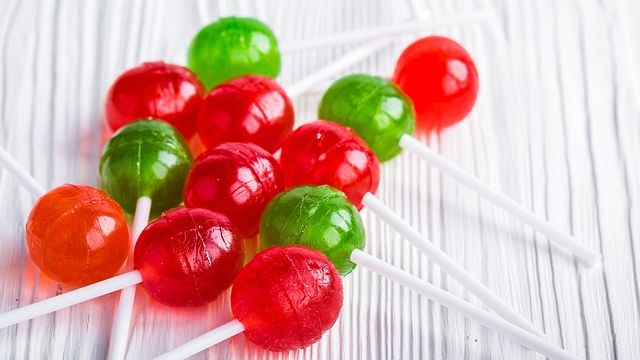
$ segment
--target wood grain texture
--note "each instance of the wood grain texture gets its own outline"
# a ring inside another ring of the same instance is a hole
[[[383,165],[380,198],[549,335],[551,340],[585,359],[632,359],[640,357],[640,85],[637,68],[640,64],[640,3],[632,0],[496,0],[487,2],[497,13],[493,27],[481,24],[438,29],[463,43],[476,59],[481,77],[481,94],[476,108],[468,120],[426,141],[454,162],[565,229],[603,254],[603,265],[590,271],[523,224],[407,153]],[[377,0],[337,0],[141,1],[5,0],[0,2],[0,141],[47,188],[70,181],[97,185],[97,162],[100,155],[103,102],[108,86],[120,72],[141,62],[162,59],[183,62],[188,41],[202,24],[228,14],[253,15],[271,25],[282,42],[401,21],[410,17],[410,2]],[[319,344],[298,352],[272,355],[255,348],[241,336],[198,355],[195,359],[537,359],[542,357],[500,335],[365,270],[359,268],[345,279],[345,306],[338,322]],[[102,359],[106,353],[116,294],[0,331],[0,359]],[[24,241],[24,222],[34,200],[3,170],[0,184],[0,312],[60,293],[68,288],[40,276],[27,257]],[[205,308],[186,310],[170,309],[154,303],[139,289],[127,358],[149,359],[229,319],[228,295]],[[368,251],[481,306],[480,302],[367,211],[363,213],[368,233]],[[284,57],[281,83],[291,84],[359,44],[353,44],[304,52]],[[396,56],[415,35],[401,38],[391,46],[349,71],[390,75]],[[414,2],[437,17],[480,8],[486,2],[425,0]],[[298,123],[314,120],[320,93],[314,93],[294,101]]]

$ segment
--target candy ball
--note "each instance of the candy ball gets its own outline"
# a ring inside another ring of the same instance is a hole
[[[49,191],[36,202],[28,218],[26,226],[26,241],[31,258],[45,275],[59,282],[80,286],[96,282],[110,277],[116,273],[127,258],[130,246],[128,225],[121,207],[103,192],[88,186],[66,184]]]
[[[417,115],[419,129],[425,131],[438,130],[462,120],[472,109],[476,101],[478,90],[478,74],[473,61],[465,49],[453,40],[443,37],[431,36],[416,41],[404,50],[397,62],[393,80],[413,101]]]
[[[243,239],[227,217],[218,213],[203,209],[176,208],[165,213],[159,218],[148,225],[140,235],[134,251],[134,266],[141,272],[144,287],[150,296],[164,304],[172,306],[199,306],[212,301],[223,291],[230,286],[243,265],[244,258]]]
[[[140,65],[125,72],[118,77],[112,85],[107,96],[105,109],[106,119],[110,127],[114,131],[129,123],[141,118],[152,117],[166,121],[178,129],[185,138],[189,138],[196,132],[196,120],[200,104],[206,90],[203,84],[191,71],[184,67],[162,62],[153,62]]]
[[[396,85],[380,77],[358,74],[347,76],[333,83],[322,97],[319,109],[319,118],[336,122],[351,128],[365,141],[383,163],[400,153],[399,139],[402,135],[414,133],[415,117],[413,107],[410,100],[398,89]]]
[[[379,183],[379,163],[375,155],[359,137],[346,127],[330,122],[319,120],[301,126],[288,136],[282,147],[280,160],[285,180],[285,187],[290,188],[301,185],[329,185],[345,193],[347,197],[358,209],[362,208],[362,198],[368,192],[375,193]]]
[[[198,117],[198,134],[207,148],[215,147],[224,142],[248,142],[256,144],[268,151],[273,152],[279,149],[285,137],[291,132],[294,122],[294,113],[292,105],[284,90],[273,79],[258,75],[249,75],[232,79],[215,87],[205,98]]]
[[[322,334],[332,327],[339,315],[343,301],[343,290],[339,274],[329,260],[322,254],[309,248],[294,246],[269,248],[256,255],[240,272],[233,284],[231,298],[232,313],[244,325],[246,337],[261,348],[272,351],[289,351],[306,347],[320,340]]]
[[[270,28],[263,23],[253,18],[225,17],[201,29],[192,41],[188,53],[188,65],[203,81],[207,87],[211,88],[222,82],[238,76],[252,74],[259,74],[274,78],[280,73],[280,55],[276,38]]]
[[[302,186],[284,192],[272,200],[265,210],[260,223],[260,240],[266,245],[286,245],[297,244],[307,246],[323,252],[333,263],[342,276],[350,273],[356,266],[349,258],[354,249],[363,249],[365,244],[365,233],[362,221],[357,210],[346,198],[343,193],[328,186]]]
[[[257,235],[260,218],[264,209],[272,198],[283,190],[284,184],[282,173],[276,160],[267,152],[256,145],[247,143],[225,143],[215,148],[208,150],[197,158],[186,180],[184,201],[187,207],[196,207],[205,208],[223,213],[230,218],[244,236],[251,237]]]
[[[143,196],[149,196],[152,200],[151,214],[156,215],[163,211],[176,206],[182,201],[184,182],[192,162],[192,157],[189,147],[177,130],[167,123],[155,120],[140,120],[127,125],[119,130],[104,147],[99,166],[103,189],[108,193],[129,213],[134,213],[137,199]]]

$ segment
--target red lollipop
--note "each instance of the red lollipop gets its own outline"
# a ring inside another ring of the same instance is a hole
[[[223,215],[204,209],[178,208],[165,213],[159,218],[147,226],[141,234],[136,245],[134,255],[134,265],[141,273],[144,287],[150,296],[162,303],[172,306],[199,306],[214,300],[222,291],[229,287],[243,265],[244,253],[242,238],[229,219]]]
[[[345,193],[347,197],[358,209],[362,208],[362,198],[368,192],[375,193],[379,183],[379,162],[376,156],[358,136],[349,129],[333,122],[318,120],[302,126],[289,135],[283,144],[280,161],[283,171],[286,187],[290,188],[302,185],[329,185]]]
[[[231,305],[234,319],[156,358],[160,360],[177,359],[184,359],[242,332],[251,341],[261,348],[272,351],[289,351],[306,347],[320,340],[322,334],[332,327],[337,320],[343,303],[343,290],[339,273],[327,257],[316,250],[299,246],[286,246],[282,247],[271,247],[258,254],[240,271],[233,284],[231,298]]]
[[[197,114],[206,89],[200,81],[191,71],[184,67],[162,62],[151,62],[140,65],[125,72],[118,77],[110,88],[106,102],[106,119],[110,127],[114,131],[127,124],[140,118],[151,117],[164,120],[177,128],[187,140],[195,133]]]
[[[294,122],[294,113],[290,100],[285,92],[273,79],[258,75],[249,75],[235,78],[217,86],[205,97],[199,113],[197,125],[198,133],[204,144],[209,149],[225,142],[250,142],[258,145],[270,152],[277,151],[285,137],[291,132]]]
[[[419,129],[426,131],[442,129],[463,119],[471,110],[475,103],[478,91],[478,74],[472,58],[463,47],[449,38],[436,36],[429,36],[413,43],[404,50],[397,62],[393,80],[413,101],[418,119],[417,124]]]
[[[328,258],[318,251],[299,246],[288,246],[284,247],[272,247],[256,255],[238,275],[233,284],[231,302],[233,314],[244,326],[247,338],[262,348],[273,351],[287,351],[306,347],[318,341],[324,332],[331,328],[336,321],[341,309],[343,301],[342,283],[339,274]]]
[[[200,207],[223,213],[228,216],[244,236],[251,237],[258,233],[259,219],[268,202],[284,189],[283,178],[279,165],[271,154],[256,145],[247,143],[225,143],[204,153],[197,158],[186,180],[184,201],[187,207]]]

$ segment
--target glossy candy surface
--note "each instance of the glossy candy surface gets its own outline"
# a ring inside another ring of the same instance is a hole
[[[478,90],[478,74],[474,63],[467,51],[459,44],[448,38],[436,36],[430,36],[416,41],[404,50],[397,62],[393,80],[413,101],[418,119],[417,126],[422,131],[438,130],[462,120],[472,109],[476,101]]]
[[[322,97],[318,114],[319,118],[336,122],[351,128],[363,139],[376,154],[380,161],[384,162],[396,156],[401,150],[398,143],[401,136],[405,134],[412,134],[415,126],[415,117],[413,107],[410,100],[404,95],[396,85],[380,77],[360,74],[347,76],[334,82]]]
[[[115,131],[127,124],[141,118],[152,117],[166,121],[178,129],[183,136],[188,139],[195,133],[197,116],[201,101],[205,94],[206,90],[202,82],[187,68],[177,65],[160,62],[149,62],[126,71],[117,78],[112,85],[107,96],[105,109],[106,119],[111,129]]]
[[[218,84],[238,76],[252,74],[259,74],[274,78],[280,73],[280,55],[276,38],[270,28],[263,23],[252,18],[226,17],[206,26],[200,30],[191,43],[188,54],[188,67],[194,71],[210,89]]]
[[[107,278],[115,274],[124,262],[128,255],[130,243],[128,226],[121,207],[100,190],[87,186],[66,184],[49,191],[36,202],[29,216],[26,226],[26,241],[31,258],[45,275],[57,281],[78,286],[90,284]]]
[[[198,132],[202,141],[208,149],[225,142],[248,142],[256,144],[268,151],[273,152],[279,149],[285,137],[291,132],[294,122],[294,114],[292,104],[283,89],[273,79],[259,75],[248,75],[232,79],[215,87],[205,98],[198,117]]]
[[[223,213],[230,218],[244,236],[251,237],[257,235],[260,218],[264,209],[272,198],[283,190],[284,184],[282,173],[276,160],[267,152],[256,145],[247,143],[225,143],[215,148],[208,150],[197,158],[188,176],[185,187],[185,194],[184,201],[186,206],[205,208]]]
[[[343,126],[332,122],[317,120],[300,127],[288,136],[282,147],[280,161],[285,179],[285,184],[287,188],[303,185],[329,185],[345,193],[346,197],[360,210],[363,196],[368,192],[375,193],[379,183],[379,163],[376,156],[358,136],[349,129]]]
[[[176,208],[165,213],[159,218],[148,225],[141,234],[136,245],[134,255],[134,265],[142,274],[144,288],[156,300],[169,306],[198,306],[213,301],[219,294],[230,286],[243,265],[244,257],[243,239],[226,216],[204,209]]]
[[[164,122],[153,120],[140,120],[132,123],[120,129],[109,141],[104,148],[100,163],[100,173],[103,189],[108,193],[130,214],[134,213],[137,199],[142,196],[149,196],[152,200],[152,214],[156,215],[163,211],[176,206],[182,201],[184,182],[192,162],[191,152],[185,141],[175,128]]]
[[[307,246],[323,252],[333,263],[342,275],[350,273],[356,266],[350,259],[351,252],[355,249],[363,249],[365,245],[365,233],[363,223],[357,210],[345,197],[343,193],[329,186],[302,186],[284,192],[272,200],[265,210],[260,223],[260,240],[266,245],[286,245],[297,244]]]
[[[339,315],[343,301],[343,291],[340,276],[332,264],[322,253],[308,248],[296,246],[270,247],[256,255],[240,272],[233,284],[231,302],[233,314],[245,327],[244,335],[261,348],[272,351],[286,351],[304,348],[320,340],[322,334],[333,326]]]

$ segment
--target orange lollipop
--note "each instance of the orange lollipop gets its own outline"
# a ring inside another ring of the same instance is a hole
[[[87,186],[66,184],[49,191],[38,200],[30,213],[26,227],[26,240],[30,255],[41,271],[54,280],[74,285],[86,285],[109,277],[115,274],[124,262],[129,252],[129,230],[123,211],[119,205],[100,190]]]

